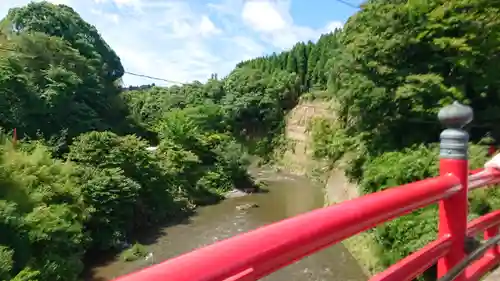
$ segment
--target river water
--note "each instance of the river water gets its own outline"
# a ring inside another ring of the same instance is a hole
[[[248,231],[267,224],[324,206],[324,195],[322,187],[311,183],[308,179],[302,177],[261,171],[258,178],[263,180],[269,192],[228,199],[216,205],[201,207],[197,209],[197,213],[184,223],[162,229],[159,235],[156,235],[150,245],[146,245],[153,258],[147,261],[142,259],[134,262],[124,262],[117,258],[97,267],[93,268],[87,281],[99,281],[110,280],[121,275],[135,271],[151,264],[160,262],[194,249],[237,234]],[[272,281],[363,281],[367,280],[360,267],[343,245],[338,244],[308,257],[262,279]],[[239,205],[258,203],[258,208],[240,210]]]

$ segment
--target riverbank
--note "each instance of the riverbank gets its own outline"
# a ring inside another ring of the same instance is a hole
[[[170,218],[167,222],[140,232],[135,233],[128,242],[122,242],[122,250],[117,249],[112,251],[105,252],[97,250],[91,250],[86,254],[84,263],[86,268],[82,275],[85,280],[103,281],[109,279],[103,279],[94,277],[93,268],[103,266],[105,266],[112,261],[116,260],[126,262],[132,262],[144,260],[146,265],[154,261],[150,253],[147,249],[147,245],[155,244],[156,239],[164,234],[164,230],[175,226],[189,224],[192,217],[197,215],[198,209],[219,204],[225,200],[235,198],[239,198],[254,194],[264,193],[268,190],[262,188],[262,184],[258,181],[254,182],[251,176],[248,183],[246,180],[242,186],[226,192],[207,193],[197,198],[196,204],[190,204],[189,208],[184,209],[183,212],[174,217]],[[131,260],[127,260],[130,253],[136,247],[147,250],[142,250],[138,257]],[[250,185],[250,179],[252,182]]]
[[[381,250],[376,242],[375,237],[370,231],[367,231],[351,237],[343,241],[343,243],[360,264],[363,270],[368,276],[372,276],[377,273],[382,271],[384,268],[379,257],[379,254]],[[339,203],[359,197],[359,191],[357,186],[348,181],[341,166],[329,173],[329,177],[325,186],[325,203],[327,206]]]
[[[191,250],[260,226],[308,211],[357,197],[357,188],[346,180],[341,168],[332,171],[323,162],[312,160],[311,149],[311,140],[308,130],[309,124],[315,117],[330,114],[328,103],[312,101],[299,104],[288,116],[286,135],[288,145],[282,156],[277,158],[272,167],[262,168],[251,167],[250,172],[258,182],[262,182],[269,193],[246,193],[246,187],[228,192],[216,204],[200,206],[195,210],[193,215],[175,224],[163,227],[153,233],[147,233],[138,242],[145,245],[146,252],[151,253],[148,259],[141,259],[131,262],[123,262],[118,256],[110,258],[92,269],[85,280],[90,281],[103,281],[144,267],[178,255]],[[363,233],[329,249],[326,254],[319,253],[301,261],[299,266],[293,265],[283,271],[286,273],[273,274],[267,280],[303,280],[307,277],[330,277],[324,280],[365,280],[380,269],[375,253],[374,243],[369,233]],[[332,260],[344,265],[349,263],[348,270],[340,279],[331,278],[332,265],[339,273],[346,270],[334,266]]]
[[[123,262],[117,257],[93,268],[85,280],[90,281],[104,281],[137,270],[154,263],[158,263],[166,259],[174,257],[191,250],[259,227],[274,222],[324,206],[323,187],[314,183],[305,177],[265,170],[257,173],[256,178],[265,185],[266,193],[255,193],[245,196],[227,199],[215,205],[199,207],[191,217],[179,224],[161,228],[158,233],[142,241],[147,251],[152,254],[152,258],[128,262]],[[304,280],[363,281],[367,279],[356,261],[343,245],[337,245],[302,260],[267,277],[262,280],[277,281],[295,281]]]

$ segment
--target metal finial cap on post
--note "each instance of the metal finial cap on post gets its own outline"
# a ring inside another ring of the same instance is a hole
[[[446,128],[440,135],[441,142],[440,143],[440,158],[445,159],[468,159],[468,148],[469,134],[464,130],[462,128],[473,120],[473,112],[471,107],[463,105],[456,101],[455,102],[441,109],[438,114],[438,119]]]
[[[455,100],[451,105],[446,106],[439,111],[438,116],[439,121],[447,128],[462,128],[473,120],[473,112],[472,108],[466,105],[461,104]]]

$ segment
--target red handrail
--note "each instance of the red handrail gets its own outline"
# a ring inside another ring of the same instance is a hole
[[[415,253],[403,259],[383,272],[370,279],[370,281],[385,281],[390,280],[407,281],[415,279],[420,274],[429,268],[448,253],[452,245],[451,235],[447,235],[430,243]]]
[[[182,281],[211,281],[256,280],[309,255],[377,225],[434,203],[439,203],[439,238],[370,279],[372,281],[400,281],[411,280],[437,262],[438,266],[438,277],[442,277],[465,258],[464,245],[465,235],[474,235],[484,230],[485,240],[497,235],[500,222],[500,209],[467,223],[468,202],[467,195],[469,190],[500,182],[500,171],[493,169],[481,169],[468,171],[467,150],[468,134],[460,128],[471,119],[472,113],[460,105],[455,104],[440,114],[441,121],[450,128],[442,133],[440,168],[440,176],[388,189],[328,207],[316,210],[291,218],[227,239],[119,278],[115,281],[163,280]],[[483,257],[468,266],[465,271],[454,280],[467,281],[477,280],[500,262],[500,250],[498,246],[488,251]]]
[[[250,232],[233,237],[119,278],[115,281],[162,280],[195,281],[222,280],[256,280],[304,257],[376,225],[447,198],[461,190],[458,179],[450,174],[381,191],[325,208],[317,210],[262,227]],[[412,279],[447,254],[451,247],[451,239],[449,235],[435,241],[382,273],[373,277],[372,281],[390,280],[399,281]],[[486,215],[472,222],[469,227],[470,235],[500,224],[500,211]],[[481,170],[474,179],[481,180],[484,185],[500,179],[499,172],[492,170]]]
[[[409,184],[375,193],[325,208],[320,209],[259,228],[253,231],[236,236],[216,243],[120,278],[116,280],[125,281],[152,280],[174,280],[178,281],[197,280],[255,280],[271,273],[304,257],[341,241],[346,238],[371,228],[378,224],[447,198],[461,189],[458,179],[452,175],[446,175]]]

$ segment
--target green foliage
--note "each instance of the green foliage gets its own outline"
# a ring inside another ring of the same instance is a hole
[[[14,264],[13,256],[14,252],[14,251],[8,247],[4,246],[0,246],[0,277],[2,280],[6,280],[10,279],[10,273],[13,268]]]
[[[130,261],[134,261],[140,258],[146,257],[148,253],[147,249],[142,245],[136,242],[133,246],[126,250],[121,253],[121,259],[128,262]]]
[[[146,150],[148,146],[146,142],[141,140],[134,136],[126,136],[122,137],[109,132],[91,132],[77,137],[70,147],[68,159],[79,164],[96,168],[105,171],[104,177],[109,179],[109,185],[118,180],[128,179],[118,186],[125,197],[120,197],[120,208],[127,208],[134,202],[132,210],[124,210],[124,215],[129,214],[135,216],[131,222],[134,229],[144,227],[163,220],[172,215],[179,208],[174,196],[175,184],[173,180],[174,175],[169,175],[161,166],[155,155]],[[99,186],[88,186],[93,189],[89,192],[94,196]],[[129,218],[123,217],[124,223]],[[100,206],[94,207],[101,210]],[[121,209],[115,212],[123,212]]]
[[[375,192],[403,184],[438,175],[437,159],[438,152],[435,146],[431,147],[421,145],[401,150],[403,151],[385,153],[369,162],[364,167],[363,179],[360,184],[360,188],[364,194]],[[384,265],[388,266],[417,250],[429,242],[435,239],[437,228],[437,214],[435,206],[431,206],[417,211],[403,217],[398,218],[374,229],[376,239],[382,250],[380,254],[381,260]]]
[[[124,71],[119,58],[115,53],[101,37],[95,27],[86,22],[71,8],[65,5],[55,5],[44,1],[40,3],[31,3],[24,7],[10,9],[7,16],[3,19],[0,25],[2,31],[12,33],[22,33],[41,32],[50,36],[63,38],[73,48],[89,60],[95,65],[100,65],[99,69],[96,73],[102,74],[104,78],[114,81],[122,76]]]
[[[130,109],[132,119],[139,124],[143,124],[151,130],[158,132],[161,139],[166,134],[174,138],[186,137],[195,137],[186,131],[196,126],[197,130],[229,134],[249,148],[250,152],[265,158],[269,156],[274,148],[278,145],[276,141],[284,128],[284,119],[286,112],[292,108],[298,100],[301,90],[300,82],[296,74],[277,70],[270,75],[250,66],[244,66],[236,69],[223,80],[211,79],[205,84],[195,82],[181,87],[175,86],[167,88],[153,87],[143,90],[125,91],[121,97],[126,101]],[[178,140],[178,142],[194,143],[194,140]]]
[[[162,134],[163,140],[156,152],[148,151],[146,142],[134,136],[119,136],[110,132],[91,132],[78,136],[69,147],[67,161],[55,160],[44,145],[34,142],[20,150],[14,150],[9,143],[0,148],[0,179],[2,186],[0,193],[0,230],[3,234],[0,238],[0,274],[14,280],[76,280],[83,267],[82,259],[87,249],[107,250],[116,249],[131,238],[135,232],[181,214],[192,206],[191,201],[199,203],[210,198],[220,198],[223,192],[242,184],[251,183],[247,174],[243,148],[228,134],[189,130],[193,137],[179,138],[168,133]]]
[[[105,168],[101,169],[90,166],[80,166],[80,183],[83,199],[87,205],[90,217],[86,224],[86,230],[90,232],[94,248],[105,250],[118,248],[132,234],[132,230],[134,226],[134,209],[139,196],[140,184],[125,176],[123,170],[116,168]]]
[[[34,270],[28,267],[26,267],[17,274],[11,281],[36,281],[40,280],[41,273],[37,270]]]
[[[274,53],[271,55],[242,62],[237,65],[237,68],[250,68],[258,70],[268,76],[273,75],[278,71],[285,71],[289,73],[296,73],[301,92],[309,90],[325,90],[327,85],[328,76],[330,64],[329,60],[336,51],[339,46],[339,40],[340,30],[335,30],[334,32],[321,35],[316,43],[308,42],[307,43],[299,42],[292,47],[289,51],[282,52],[278,54]]]
[[[334,100],[337,121],[324,120],[316,122],[312,127],[314,155],[319,158],[325,158],[334,163],[342,159],[348,163],[346,174],[354,181],[358,182],[362,192],[369,193],[437,175],[437,143],[441,127],[436,119],[438,110],[455,99],[473,107],[476,120],[469,129],[472,143],[482,144],[481,139],[487,135],[494,144],[500,137],[498,122],[490,122],[500,118],[498,107],[500,100],[498,93],[500,80],[495,70],[499,62],[496,54],[500,49],[500,22],[497,15],[500,11],[499,6],[488,0],[470,1],[466,0],[452,1],[366,1],[361,10],[350,18],[338,37],[337,49],[330,52],[328,64],[328,91]],[[383,263],[387,266],[415,251],[436,237],[436,207],[429,207],[383,225],[373,230],[378,242],[382,247],[380,254]],[[500,207],[497,192],[494,188],[474,191],[470,196],[470,215],[474,217]],[[470,149],[470,168],[482,166],[486,160],[486,146],[472,145]]]
[[[360,188],[364,194],[375,192],[426,178],[438,176],[438,158],[439,150],[436,145],[419,145],[394,152],[388,152],[368,162],[364,167],[363,179],[360,183]],[[378,244],[382,246],[380,256],[385,266],[389,266],[419,249],[428,243],[436,239],[437,229],[437,206],[430,206],[394,220],[378,227],[374,231]],[[470,217],[476,217],[500,207],[499,202],[499,190],[493,189],[481,189],[473,192],[469,195]],[[470,150],[470,169],[479,168],[487,160],[485,146],[471,145]]]
[[[283,132],[285,113],[295,105],[298,100],[300,92],[300,79],[294,74],[288,74],[283,71],[276,71],[271,75],[267,75],[255,69],[243,68],[238,68],[227,77],[224,86],[227,93],[222,100],[223,111],[229,120],[231,120],[231,130],[234,135],[249,146],[252,153],[267,159],[276,145],[276,138]]]
[[[354,138],[351,138],[345,135],[345,131],[337,124],[332,122],[331,120],[319,118],[313,121],[309,129],[311,133],[313,142],[312,144],[313,152],[313,156],[317,158],[325,158],[335,162],[341,159],[345,152],[349,150],[350,147],[358,146],[358,143],[354,142]]]
[[[391,187],[438,175],[438,155],[436,146],[428,147],[424,145],[419,145],[410,148],[406,148],[401,151],[385,153],[367,163],[364,167],[363,179],[360,183],[360,187],[364,193],[371,193]]]
[[[372,156],[417,144],[436,141],[441,128],[435,120],[437,111],[445,104],[457,100],[473,105],[476,120],[492,120],[499,118],[497,105],[500,101],[497,91],[500,81],[495,71],[498,60],[489,55],[500,51],[500,40],[496,35],[500,29],[500,22],[496,16],[500,9],[488,1],[462,1],[444,1],[369,1],[360,12],[349,19],[340,38],[341,45],[330,73],[330,91],[334,94],[338,105],[339,123],[348,136],[354,136],[361,139],[366,149],[362,153]],[[490,130],[496,139],[499,135],[495,125],[485,124],[486,126],[471,129],[472,140],[478,141]]]
[[[0,45],[13,51],[0,51],[0,127],[8,131],[16,128],[19,135],[25,137],[16,150],[7,144],[0,147],[0,278],[16,280],[76,280],[82,269],[82,258],[88,249],[112,250],[131,240],[137,230],[164,222],[199,204],[219,199],[224,191],[253,184],[247,173],[249,154],[258,155],[267,162],[277,147],[283,146],[284,118],[305,91],[304,99],[334,99],[337,120],[319,120],[312,125],[314,156],[335,162],[344,158],[348,163],[346,171],[350,178],[358,181],[363,192],[369,193],[437,174],[435,143],[441,128],[434,120],[439,108],[455,99],[472,105],[479,121],[500,118],[498,107],[500,84],[496,72],[500,50],[498,8],[489,0],[465,1],[367,1],[362,10],[351,17],[344,28],[321,36],[317,42],[298,43],[288,51],[242,62],[225,78],[219,79],[215,73],[206,83],[194,82],[182,86],[162,87],[147,85],[125,89],[118,87],[124,70],[118,57],[96,30],[68,6],[39,2],[11,10],[0,23]],[[435,208],[429,207],[375,229],[374,233],[383,249],[382,258],[387,265],[416,250],[435,236]],[[499,197],[493,189],[475,191],[470,198],[472,217],[500,207]],[[489,132],[494,140],[500,137],[499,126],[488,124],[470,129],[474,144]],[[472,146],[471,165],[480,165],[485,161],[484,147]],[[130,256],[142,254],[141,246],[133,246]],[[149,141],[159,147],[149,152]],[[9,143],[1,133],[2,143]]]
[[[13,251],[11,256],[13,263],[9,273],[2,273],[13,275],[25,267],[39,269],[39,273],[28,269],[16,278],[20,280],[28,280],[39,274],[40,280],[75,280],[84,266],[81,261],[88,238],[83,229],[83,223],[87,216],[73,172],[73,164],[52,159],[44,147],[38,146],[31,152],[14,151],[9,145],[3,145],[1,155],[0,169],[2,185],[2,192],[0,196],[0,209],[2,213],[0,227],[2,234],[0,243],[8,247]],[[9,261],[6,255],[1,255],[8,260],[2,260],[2,264]]]
[[[224,193],[234,188],[245,188],[253,183],[247,172],[249,145],[255,143],[266,143],[255,150],[263,154],[273,149],[273,140],[280,132],[285,111],[291,108],[298,98],[299,90],[295,74],[277,73],[275,77],[267,77],[248,67],[220,81],[215,74],[207,83],[194,82],[180,87],[160,88],[153,85],[131,88],[127,91],[118,87],[124,71],[120,60],[95,29],[68,6],[39,2],[11,10],[0,23],[0,45],[12,51],[0,50],[0,184],[0,279],[23,280],[76,280],[83,269],[83,255],[120,248],[142,229],[154,227],[184,214],[197,204],[212,202],[222,198]],[[5,136],[4,129],[10,132],[14,127],[22,139],[13,150]],[[159,146],[155,151],[148,150],[150,144],[146,139]]]
[[[115,81],[123,75],[123,69],[120,60],[100,36],[95,28],[82,20],[78,14],[65,5],[55,5],[45,2],[37,2],[23,7],[11,9],[8,14],[0,23],[0,45],[13,51],[0,50],[0,126],[4,128],[17,128],[19,136],[24,136],[35,139],[41,136],[48,139],[58,135],[65,137],[67,141],[81,133],[93,130],[112,130],[121,134],[128,132],[146,134],[142,128],[126,118],[128,111],[119,95],[120,90]]]
[[[180,172],[181,177],[175,176],[195,197],[197,202],[203,201],[206,196],[211,194],[218,195],[248,181],[246,170],[248,163],[245,149],[228,133],[219,133],[203,130],[204,125],[197,121],[197,111],[181,110],[174,110],[167,114],[157,127],[160,137],[164,140],[160,143],[159,152],[160,157],[164,157],[166,163],[170,163],[170,168]],[[194,117],[189,113],[195,113]]]
[[[303,101],[324,100],[328,100],[332,98],[332,94],[330,92],[326,91],[319,91],[315,90],[315,91],[308,92],[301,95],[300,100]]]

